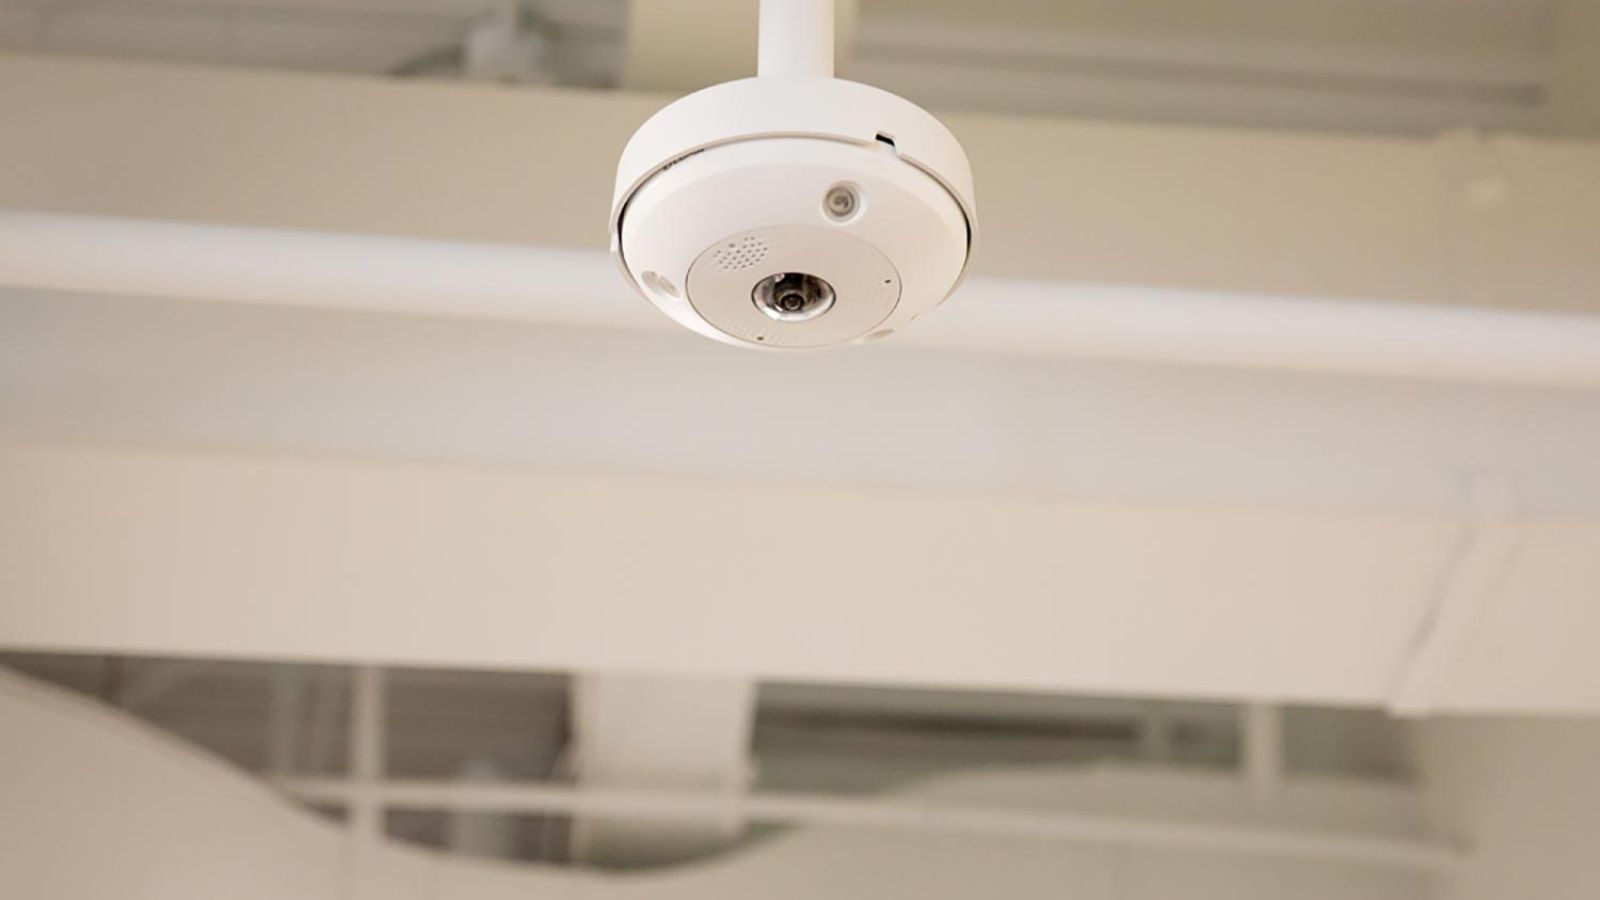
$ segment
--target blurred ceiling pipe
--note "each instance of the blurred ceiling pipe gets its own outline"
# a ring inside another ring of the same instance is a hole
[[[1284,717],[1282,707],[1273,704],[1251,703],[1240,707],[1240,727],[1242,758],[1242,773],[1246,788],[1253,802],[1263,806],[1273,800],[1281,790],[1285,777]]]
[[[1318,298],[1290,298],[1131,286],[987,277],[971,277],[944,308],[895,339],[901,346],[1066,355],[1092,358],[1555,387],[1600,387],[1600,316]],[[587,249],[479,244],[24,212],[0,212],[0,287],[660,330],[668,324],[628,291],[608,254]]]

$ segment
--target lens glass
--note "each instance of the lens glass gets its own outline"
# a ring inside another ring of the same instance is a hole
[[[752,292],[753,303],[765,314],[778,321],[797,322],[816,318],[829,310],[835,301],[835,292],[827,282],[815,276],[802,273],[779,273],[763,279],[756,284]]]

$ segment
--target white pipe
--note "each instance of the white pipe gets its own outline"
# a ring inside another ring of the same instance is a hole
[[[898,345],[1461,381],[1600,388],[1600,316],[1364,301],[1277,297],[974,276],[944,306],[891,339]],[[16,212],[0,214],[0,286],[86,293],[546,322],[556,324],[668,330],[674,327],[627,287],[608,254],[594,250],[459,243],[412,239]]]
[[[834,0],[761,0],[759,12],[758,76],[832,77],[834,72]]]
[[[594,251],[429,241],[414,239],[33,213],[0,212],[0,285],[91,293],[406,313],[622,325],[651,319],[638,314],[649,308],[643,298],[633,298],[609,256]]]
[[[685,818],[736,815],[748,821],[835,827],[924,831],[1073,842],[1318,861],[1357,863],[1429,871],[1446,869],[1462,859],[1458,848],[1418,838],[1300,831],[1217,822],[1170,822],[1101,815],[956,805],[887,797],[761,792],[745,794],[588,787],[541,783],[466,784],[452,781],[385,781],[373,788],[384,806],[397,808],[512,813],[550,813],[651,818]],[[292,778],[275,782],[290,795],[313,802],[345,803],[367,790],[337,779]]]
[[[517,854],[518,832],[516,820],[511,816],[457,809],[450,811],[445,823],[446,845],[453,853],[491,859],[515,859]],[[491,758],[477,757],[467,761],[459,770],[458,781],[468,784],[495,784],[505,781],[504,774]]]
[[[375,842],[384,834],[383,806],[379,788],[384,769],[385,743],[385,695],[383,671],[379,667],[361,666],[352,671],[350,722],[350,789],[347,798],[349,830],[358,841]]]
[[[1265,803],[1275,797],[1281,788],[1284,778],[1283,714],[1280,706],[1269,704],[1252,703],[1241,706],[1242,769],[1247,789],[1252,799],[1258,803]]]

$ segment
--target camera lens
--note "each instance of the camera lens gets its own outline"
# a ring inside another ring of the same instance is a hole
[[[805,321],[821,315],[831,308],[835,300],[835,292],[829,283],[815,276],[802,273],[780,273],[765,278],[758,282],[752,292],[753,303],[765,314],[778,321],[791,322]]]

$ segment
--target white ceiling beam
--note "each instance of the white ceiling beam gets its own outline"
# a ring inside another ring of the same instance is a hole
[[[580,476],[567,471],[418,466],[15,445],[0,451],[0,645],[185,656],[387,661],[398,664],[607,671],[1215,697],[1275,696],[1286,701],[1382,702],[1454,535],[1452,516],[1193,504],[1092,502],[1022,496],[777,486],[681,479]],[[801,565],[774,535],[804,535]]]
[[[1600,514],[1600,489],[1591,461],[1600,456],[1600,408],[1592,392],[1070,360],[1027,353],[951,353],[912,345],[924,332],[862,352],[776,359],[764,354],[715,353],[688,334],[607,329],[107,296],[93,297],[12,291],[0,295],[0,437],[113,445],[228,448],[232,450],[632,472],[769,481],[1155,501],[1188,500],[1297,508],[1462,511],[1462,478],[1492,462],[1495,474],[1515,483],[1522,506],[1534,514]],[[644,305],[626,296],[615,298],[620,312]]]
[[[0,645],[16,649],[586,671],[654,672],[675,675],[1383,705],[1414,654],[1455,551],[1461,515],[1204,504],[1089,501],[1022,496],[778,486],[553,472],[14,445],[0,449]],[[1433,692],[1434,709],[1458,712],[1600,712],[1600,610],[1590,600],[1600,577],[1600,518],[1525,516],[1517,551],[1454,646],[1448,679]],[[773,535],[806,535],[804,565],[794,565]]]
[[[1463,644],[1478,630],[1484,608],[1498,594],[1501,580],[1511,566],[1520,536],[1515,488],[1505,480],[1478,475],[1467,482],[1467,517],[1460,527],[1456,543],[1434,594],[1432,605],[1387,705],[1391,714],[1419,717],[1435,713],[1441,700],[1449,696]]]

